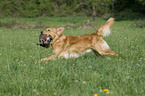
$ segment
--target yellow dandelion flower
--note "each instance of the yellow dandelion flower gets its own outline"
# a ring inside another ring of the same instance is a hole
[[[96,94],[94,94],[94,96],[99,96]]]
[[[107,89],[102,90],[107,93],[106,94],[110,93],[109,92],[109,90]]]
[[[142,59],[141,57],[140,59]]]
[[[123,59],[119,58],[120,61]]]

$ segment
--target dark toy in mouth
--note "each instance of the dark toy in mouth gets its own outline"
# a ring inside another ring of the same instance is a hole
[[[39,36],[39,40],[40,44],[36,44],[42,47],[48,48],[50,45],[52,41],[52,36],[48,34],[43,34],[43,32],[41,32],[41,34]]]

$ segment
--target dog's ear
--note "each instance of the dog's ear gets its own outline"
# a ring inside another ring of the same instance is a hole
[[[64,32],[64,27],[61,27],[57,28],[57,33],[58,35],[62,34],[63,30]]]

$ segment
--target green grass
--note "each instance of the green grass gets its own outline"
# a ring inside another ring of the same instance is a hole
[[[76,59],[73,58],[65,60],[65,59],[51,61],[39,63],[38,61],[42,58],[49,57],[52,53],[51,48],[42,48],[36,45],[38,42],[38,37],[40,32],[46,28],[34,29],[14,28],[8,29],[4,28],[0,28],[0,37],[1,41],[0,46],[0,96],[93,96],[94,94],[98,94],[98,96],[145,96],[145,33],[145,27],[141,28],[137,26],[143,26],[145,19],[141,20],[128,20],[116,21],[112,28],[111,35],[108,37],[104,38],[110,46],[113,51],[119,54],[120,58],[112,56],[95,57],[94,53],[89,53],[83,56]],[[21,24],[26,24],[35,25],[42,24],[53,27],[64,26],[67,24],[74,24],[80,26],[84,24],[91,17],[51,17],[47,18],[46,17],[42,18],[1,18],[0,22],[4,22],[8,23],[12,21],[15,21]],[[92,22],[91,25],[96,26],[96,28],[92,27],[93,28],[69,28],[65,29],[64,34],[67,35],[76,35],[74,36],[82,35],[88,33],[95,32],[98,27],[102,24],[106,22],[106,19],[98,18],[96,22]],[[104,89],[108,89],[110,94],[105,94]]]

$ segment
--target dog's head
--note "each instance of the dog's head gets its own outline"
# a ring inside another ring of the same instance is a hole
[[[48,48],[50,45],[50,44],[54,43],[52,42],[54,41],[61,35],[64,30],[64,27],[60,27],[56,29],[54,28],[48,28],[45,30],[40,32],[42,33],[39,35],[39,38],[40,46]]]

